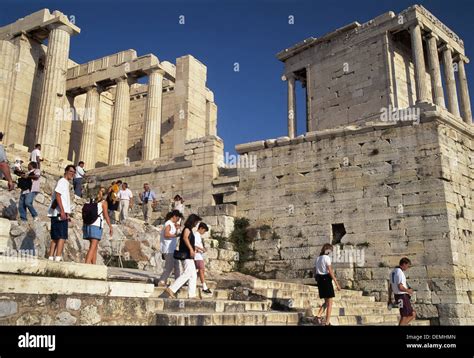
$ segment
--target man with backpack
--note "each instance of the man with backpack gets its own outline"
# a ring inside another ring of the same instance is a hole
[[[18,180],[18,186],[21,190],[19,202],[19,210],[20,218],[22,222],[27,222],[27,209],[29,210],[34,220],[34,221],[38,221],[38,214],[33,205],[34,200],[36,196],[40,190],[40,171],[37,167],[37,162],[30,162],[28,165],[28,172],[23,174]]]
[[[103,224],[104,220],[108,224],[110,237],[113,235],[113,230],[108,213],[108,207],[106,199],[105,201],[106,192],[105,188],[101,187],[96,197],[95,201],[91,201],[83,205],[82,213],[83,223],[83,238],[90,241],[89,249],[86,255],[85,262],[87,264],[96,264],[98,247],[99,241],[101,240],[103,231]]]

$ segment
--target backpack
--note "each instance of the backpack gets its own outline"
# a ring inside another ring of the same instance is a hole
[[[84,225],[90,225],[94,223],[98,218],[99,217],[98,210],[98,204],[96,203],[91,199],[89,203],[85,203],[83,206],[82,211],[82,216]]]
[[[20,177],[19,179],[18,177],[18,186],[22,191],[29,190],[31,189],[32,185],[32,179],[30,178],[24,178]]]

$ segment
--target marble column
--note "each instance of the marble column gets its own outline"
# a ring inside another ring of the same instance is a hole
[[[72,29],[65,25],[52,25],[48,40],[48,44],[44,72],[44,77],[39,108],[36,142],[42,144],[42,153],[44,157],[51,160],[55,160],[59,159],[59,143],[61,124],[61,120],[68,120],[67,113],[64,106],[65,93],[70,41],[70,37],[72,33]]]
[[[148,77],[149,78],[148,85],[148,92],[145,113],[145,127],[142,154],[142,160],[152,160],[160,157],[161,141],[162,95],[163,73],[160,69],[154,69],[149,72]]]
[[[462,117],[464,121],[469,124],[472,124],[472,114],[469,94],[468,87],[468,83],[466,75],[465,68],[464,64],[468,62],[465,56],[460,55],[458,59],[458,77],[459,81],[460,101],[460,105],[462,113]]]
[[[80,148],[78,160],[80,161],[84,161],[86,166],[91,169],[95,167],[96,159],[96,148],[97,128],[100,98],[100,93],[97,86],[90,86],[87,90],[84,115],[83,118],[83,128]]]
[[[129,82],[126,76],[116,79],[117,84],[116,89],[111,136],[109,155],[109,165],[125,164],[126,163],[128,139],[129,114],[130,100],[130,87]]]
[[[417,102],[430,102],[429,99],[428,92],[426,84],[426,80],[425,63],[423,51],[423,42],[421,34],[421,28],[419,23],[416,23],[410,26],[411,41],[412,47],[412,54],[414,66],[415,74],[415,82],[416,88]]]
[[[291,138],[295,138],[296,134],[296,104],[295,81],[295,76],[292,74],[287,75],[288,97],[288,111],[287,115],[288,121],[288,136]]]
[[[439,56],[437,44],[438,37],[432,33],[427,36],[428,54],[428,61],[430,74],[431,78],[432,94],[434,104],[446,108],[444,97],[441,74],[440,69]]]
[[[447,98],[447,107],[449,111],[454,115],[458,117],[460,116],[458,103],[454,69],[452,57],[452,49],[447,45],[445,45],[442,50],[443,58],[443,65],[444,69],[445,83]]]

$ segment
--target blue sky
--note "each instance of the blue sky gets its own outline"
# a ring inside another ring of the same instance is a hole
[[[135,49],[139,55],[154,53],[159,59],[174,62],[178,56],[191,54],[208,66],[208,87],[213,90],[218,108],[218,135],[225,140],[226,151],[233,152],[235,144],[286,135],[286,84],[280,80],[284,65],[276,59],[275,54],[281,50],[311,36],[317,37],[354,21],[365,22],[384,12],[391,10],[398,12],[412,5],[415,1],[368,1],[302,1],[263,0],[245,1],[130,1],[84,0],[80,1],[4,0],[0,6],[0,24],[4,25],[42,8],[56,9],[75,17],[76,24],[82,29],[81,34],[72,38],[70,56],[75,61],[81,63],[126,49]],[[472,18],[474,1],[439,1],[417,1],[429,10],[463,39],[468,58],[474,48],[474,29]],[[474,73],[472,65],[466,65],[467,75],[471,84]],[[288,25],[288,15],[294,15],[295,25]],[[304,123],[299,120],[298,133],[304,132]],[[185,25],[179,25],[179,15],[185,15]],[[240,67],[240,72],[233,71],[236,61]],[[304,108],[302,103],[298,103],[298,108]]]

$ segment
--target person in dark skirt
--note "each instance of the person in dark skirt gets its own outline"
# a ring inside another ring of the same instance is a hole
[[[332,301],[335,296],[333,285],[334,282],[338,291],[341,289],[332,269],[330,255],[333,249],[331,244],[328,243],[323,245],[322,249],[315,263],[315,277],[318,287],[320,298],[325,300],[324,304],[320,308],[316,318],[318,324],[322,324],[321,316],[326,308],[326,314],[325,325],[330,325],[330,319],[332,307]]]

